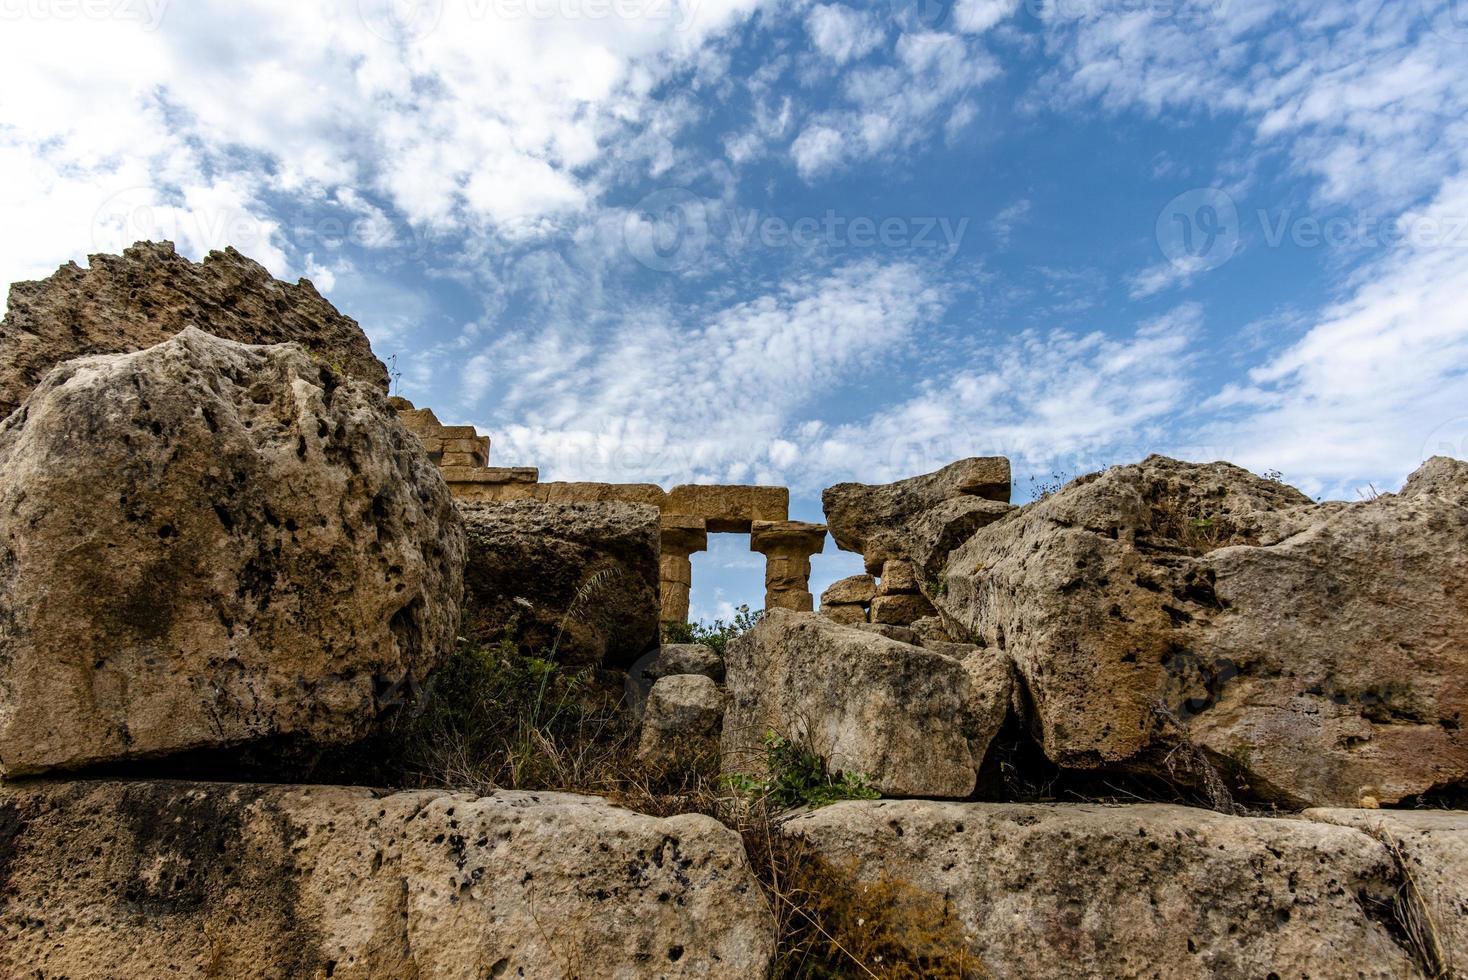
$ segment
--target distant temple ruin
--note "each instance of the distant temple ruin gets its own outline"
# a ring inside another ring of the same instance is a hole
[[[619,484],[580,482],[541,483],[537,467],[489,467],[490,438],[479,436],[474,426],[444,426],[429,408],[417,408],[405,399],[395,398],[392,402],[406,428],[421,440],[431,459],[438,465],[455,499],[471,502],[534,500],[558,503],[614,501],[654,505],[661,513],[661,620],[668,624],[688,621],[692,580],[691,554],[707,550],[709,533],[749,534],[753,551],[766,555],[765,608],[813,612],[815,599],[810,591],[811,557],[823,552],[827,531],[826,525],[789,520],[789,489],[782,487],[735,485],[682,485],[667,491],[654,484]]]

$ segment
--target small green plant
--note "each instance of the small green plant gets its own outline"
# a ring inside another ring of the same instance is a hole
[[[664,643],[699,643],[709,647],[721,656],[725,654],[728,643],[754,628],[764,616],[763,610],[754,611],[747,604],[737,607],[733,621],[715,620],[712,624],[698,623],[667,623],[663,625],[662,635]]]
[[[869,785],[867,778],[862,774],[829,773],[824,758],[807,746],[770,732],[765,738],[767,778],[759,779],[738,775],[730,777],[731,784],[736,791],[765,801],[778,812],[803,807],[815,809],[845,800],[871,800],[880,798],[878,791]]]
[[[946,581],[934,578],[928,579],[925,585],[925,589],[929,597],[935,599],[945,598],[948,593],[948,585]]]

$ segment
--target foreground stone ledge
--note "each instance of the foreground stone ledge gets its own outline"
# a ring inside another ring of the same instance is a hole
[[[1359,829],[1393,848],[1398,861],[1410,876],[1422,907],[1430,916],[1444,954],[1461,976],[1468,975],[1468,812],[1429,810],[1407,811],[1344,809],[1313,809],[1303,813],[1307,819]]]
[[[951,656],[893,640],[866,630],[839,625],[822,616],[772,608],[755,628],[729,644],[726,654],[726,682],[731,699],[723,728],[721,750],[725,772],[766,776],[765,737],[771,733],[803,743],[822,757],[832,771],[864,776],[883,795],[964,798],[973,793],[982,761],[1006,714],[1011,694],[1011,665],[1001,653],[968,647],[964,656]]]
[[[736,834],[708,817],[658,819],[623,811],[598,800],[561,794],[501,793],[483,798],[439,792],[378,793],[367,789],[224,784],[79,782],[0,787],[0,977],[332,977],[336,980],[491,977],[763,977],[773,954],[772,920]]]
[[[1380,843],[1360,831],[1294,819],[1240,818],[1176,806],[1027,805],[896,801],[843,803],[793,818],[781,830],[839,868],[851,869],[865,880],[893,877],[948,901],[990,976],[1001,978],[1058,977],[1410,977],[1418,975],[1409,952],[1393,938],[1390,908],[1401,882],[1392,858]]]

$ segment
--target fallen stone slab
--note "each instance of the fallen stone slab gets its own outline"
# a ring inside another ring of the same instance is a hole
[[[94,781],[0,788],[0,876],[0,975],[59,977],[331,977],[335,980],[398,980],[405,977],[763,977],[775,948],[772,919],[737,834],[707,816],[653,818],[614,808],[597,799],[557,794],[500,793],[485,797],[427,791],[389,794],[358,788]]]
[[[946,544],[950,548],[967,532],[1008,512],[1012,478],[1008,459],[999,457],[960,460],[936,472],[884,485],[840,484],[824,491],[823,506],[831,535],[841,549],[865,555],[868,572],[878,574],[884,561],[891,559],[911,560],[926,571],[931,559],[929,552]],[[923,516],[938,507],[930,522],[923,523]],[[967,498],[981,503],[952,503]]]
[[[48,279],[12,285],[6,315],[0,322],[0,420],[12,412],[52,367],[80,356],[138,351],[153,346],[192,326],[224,339],[251,344],[299,343],[320,364],[386,393],[389,386],[388,370],[372,351],[368,339],[356,321],[339,313],[306,279],[294,285],[276,280],[261,266],[232,248],[212,252],[199,264],[177,254],[172,242],[140,242],[119,255],[91,255],[89,269],[69,262]]]
[[[1379,843],[1359,831],[1301,820],[1241,818],[1176,806],[1040,805],[885,801],[841,803],[791,818],[782,824],[782,834],[812,854],[867,881],[898,881],[947,901],[988,975],[1000,978],[1137,977],[1410,977],[1418,975],[1410,952],[1400,942],[1389,912],[1400,881],[1391,857]]]
[[[464,531],[441,476],[374,387],[341,377],[293,345],[248,346],[190,329],[141,352],[83,357],[56,368],[0,427],[0,772],[12,776],[281,738],[331,746],[362,738],[398,692],[429,674],[453,647],[459,622],[464,556]]]
[[[771,734],[799,742],[825,759],[828,771],[863,776],[883,795],[961,798],[972,794],[989,743],[1002,726],[1010,699],[1010,667],[1003,655],[974,648],[971,657],[957,658],[893,640],[864,629],[842,626],[818,615],[771,609],[755,628],[729,644],[726,654],[726,679],[730,700],[723,727],[721,750],[725,772],[765,776],[765,738]]]
[[[465,625],[473,638],[493,643],[513,627],[512,638],[526,650],[570,664],[625,667],[657,644],[660,613],[659,582],[659,515],[653,506],[613,501],[569,504],[528,501],[458,504],[467,530],[468,556],[465,574]]]
[[[1210,765],[1166,774],[1181,781],[1216,769],[1241,793],[1289,806],[1391,803],[1468,778],[1468,644],[1468,614],[1461,583],[1468,580],[1468,463],[1440,458],[1427,462],[1398,493],[1365,502],[1316,504],[1294,489],[1224,463],[1201,465],[1154,457],[1080,480],[978,533],[951,555],[935,600],[947,621],[1013,656],[1047,755],[1061,766],[1159,772],[1184,740],[1205,753]]]

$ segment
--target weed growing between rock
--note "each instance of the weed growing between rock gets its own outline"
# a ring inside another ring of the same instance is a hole
[[[824,758],[797,740],[771,735],[766,739],[766,779],[720,778],[719,761],[706,750],[689,752],[662,766],[650,766],[637,759],[637,723],[621,706],[621,689],[591,670],[572,668],[523,652],[509,636],[491,646],[465,641],[411,703],[403,706],[371,748],[382,780],[398,786],[451,789],[485,794],[498,790],[562,791],[601,796],[618,805],[658,817],[695,813],[714,817],[741,834],[754,871],[762,884],[779,939],[775,978],[798,980],[851,977],[903,980],[920,977],[973,978],[983,974],[945,900],[887,876],[863,882],[855,868],[832,866],[803,845],[781,835],[777,826],[785,813],[851,799],[875,799],[878,795],[861,776],[829,773]]]

